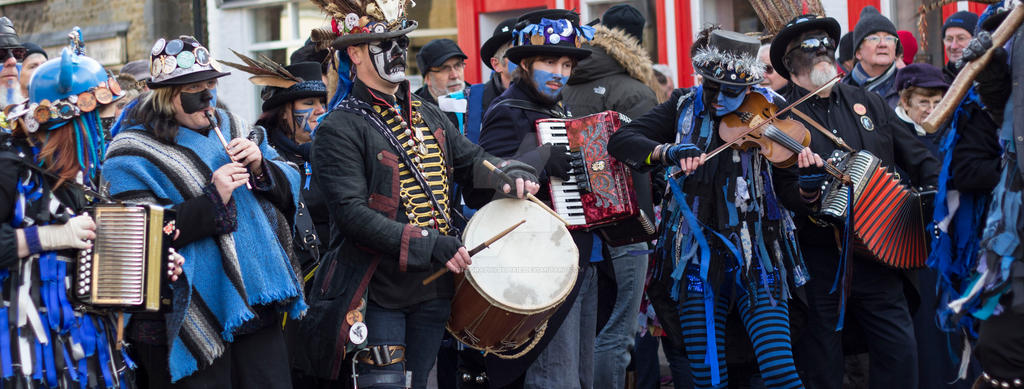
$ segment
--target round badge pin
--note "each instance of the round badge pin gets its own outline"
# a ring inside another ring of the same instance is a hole
[[[87,91],[78,95],[77,107],[83,112],[89,112],[93,111],[96,107],[97,100],[93,93]]]
[[[874,129],[873,121],[867,116],[860,116],[860,121],[863,127],[868,131],[873,131]]]
[[[530,41],[532,45],[543,45],[545,40],[543,35],[535,34],[531,36]]]
[[[113,100],[113,96],[110,90],[106,88],[100,87],[94,90],[93,93],[97,102],[101,104],[110,104]]]
[[[39,128],[39,122],[35,121],[33,117],[25,117],[22,121],[25,125],[28,132],[32,133],[36,132]]]
[[[57,114],[60,119],[70,119],[76,115],[77,107],[68,102],[64,101],[61,101],[56,104]]]
[[[151,50],[151,54],[152,56],[156,56],[160,54],[163,50],[166,44],[166,40],[163,38],[159,38],[155,43]]]
[[[358,310],[350,310],[346,315],[346,322],[351,326],[358,322],[363,322],[363,317],[362,313]]]
[[[549,43],[554,44],[556,44],[560,43],[561,40],[561,36],[557,34],[551,34],[548,39]]]
[[[119,83],[115,80],[110,80],[109,83],[109,89],[112,94],[117,95],[119,96],[123,94],[123,92],[121,88]]]
[[[173,56],[176,55],[182,51],[184,47],[184,43],[179,39],[175,39],[167,42],[165,49],[166,54]]]
[[[33,113],[33,118],[39,123],[44,123],[51,119],[51,114],[50,105],[41,103],[35,110]]]
[[[154,57],[151,61],[150,73],[153,78],[159,76],[162,71],[163,67],[163,63],[160,57]]]
[[[169,56],[161,56],[163,65],[162,74],[171,74],[177,67],[177,61],[175,57]]]
[[[351,30],[358,25],[359,20],[359,16],[354,13],[350,13],[345,16],[344,24],[347,31]]]
[[[196,57],[191,51],[182,51],[176,56],[177,60],[178,67],[184,69],[188,69],[192,67],[195,63]]]
[[[349,341],[354,344],[359,345],[365,342],[367,338],[368,333],[367,328],[364,322],[357,322],[352,325],[349,331]]]
[[[206,48],[202,47],[197,47],[193,52],[195,56],[195,62],[201,66],[206,66],[210,64],[210,53]]]
[[[866,107],[862,104],[861,103],[857,103],[853,105],[853,109],[856,114],[860,115],[864,115],[868,112],[867,111]]]

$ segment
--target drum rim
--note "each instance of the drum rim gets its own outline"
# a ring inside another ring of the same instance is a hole
[[[571,293],[579,275],[580,268],[578,262],[573,264],[571,281],[569,285],[559,297],[550,304],[534,309],[525,309],[521,307],[516,307],[497,301],[487,294],[481,292],[482,288],[472,275],[472,268],[468,268],[464,273],[466,279],[477,291],[480,296],[491,305],[513,313],[528,315],[536,314],[556,307],[565,302]],[[480,208],[479,212],[492,204],[515,201],[525,201],[527,200],[510,199],[506,198],[492,201]],[[471,228],[474,223],[475,218],[471,218],[464,229],[463,236],[463,241],[465,241],[465,235]],[[570,231],[564,225],[557,223],[558,228],[563,229],[567,236],[571,236]],[[579,250],[574,243],[571,247],[574,253],[574,257],[579,258]],[[534,207],[544,212],[538,205],[527,202],[525,204],[529,207]]]

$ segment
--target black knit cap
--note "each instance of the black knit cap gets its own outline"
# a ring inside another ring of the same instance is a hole
[[[853,42],[853,37],[851,32],[846,32],[839,41],[838,52],[838,62],[844,62],[854,58]]]
[[[619,4],[609,8],[601,17],[601,24],[611,29],[618,28],[623,30],[630,35],[637,39],[638,42],[642,43],[643,34],[643,30],[646,20],[642,14],[634,7],[628,4]]]
[[[26,57],[33,54],[41,54],[43,57],[48,59],[48,54],[37,44],[29,42],[24,42],[23,45],[26,50]]]
[[[959,27],[964,29],[973,36],[978,22],[979,17],[975,14],[969,11],[958,11],[947,18],[944,22],[942,28],[942,36],[945,36],[946,30],[950,27]]]
[[[6,17],[0,17],[0,48],[7,48],[24,47],[11,21]]]
[[[864,38],[877,32],[885,32],[890,34],[894,37],[898,37],[897,29],[891,20],[880,14],[878,10],[872,6],[867,6],[862,11],[853,32],[853,50],[855,53],[863,42]],[[896,53],[902,53],[902,48],[897,38],[896,47]]]

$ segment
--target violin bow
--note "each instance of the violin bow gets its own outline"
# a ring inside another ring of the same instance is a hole
[[[838,75],[814,91],[808,93],[793,103],[776,112],[775,114],[756,125],[751,127],[746,131],[742,133],[735,138],[718,147],[702,159],[702,163],[714,157],[733,145],[747,135],[774,121],[780,115],[787,112],[811,97],[831,87],[840,80],[842,76]],[[673,173],[670,178],[676,179],[684,175],[681,170]]]

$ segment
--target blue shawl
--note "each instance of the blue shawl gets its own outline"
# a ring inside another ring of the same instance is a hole
[[[307,307],[302,298],[301,285],[291,266],[285,250],[280,244],[263,199],[244,187],[240,187],[232,193],[237,213],[237,229],[232,233],[201,239],[178,250],[186,259],[183,269],[187,286],[175,288],[173,310],[167,319],[171,381],[175,382],[209,364],[223,353],[226,342],[232,342],[234,329],[254,317],[252,306],[281,302],[291,316],[300,317]],[[201,195],[213,171],[230,161],[214,130],[205,135],[183,128],[177,133],[174,146],[159,141],[140,124],[122,129],[110,144],[102,175],[111,183],[111,195],[133,196],[137,200],[176,204]],[[230,138],[247,137],[259,143],[265,161],[277,165],[287,178],[287,182],[272,182],[272,185],[288,185],[294,194],[299,193],[299,177],[294,168],[289,167],[267,143],[263,129],[241,124],[238,119],[222,110],[218,110],[219,123],[230,123]]]

